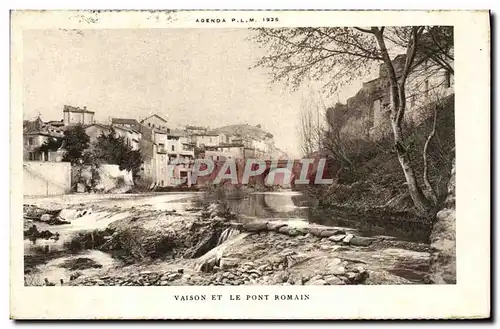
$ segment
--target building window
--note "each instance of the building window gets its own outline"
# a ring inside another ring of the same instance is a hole
[[[28,137],[27,144],[28,145],[34,145],[34,140],[31,136],[29,139]]]
[[[175,145],[172,145],[171,148],[172,151],[175,151]]]

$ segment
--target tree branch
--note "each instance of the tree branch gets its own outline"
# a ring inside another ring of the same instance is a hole
[[[374,34],[374,31],[372,30],[370,30],[358,27],[353,27],[357,30],[364,33]]]
[[[428,173],[428,161],[427,157],[429,144],[435,135],[436,131],[437,115],[438,111],[437,109],[438,105],[436,103],[434,106],[434,119],[432,129],[425,143],[423,151],[423,159],[424,165],[423,176],[424,184],[426,188],[431,199],[435,207],[437,204],[437,197],[436,193],[429,180]]]

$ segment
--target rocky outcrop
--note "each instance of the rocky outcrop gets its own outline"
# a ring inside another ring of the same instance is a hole
[[[455,195],[455,163],[453,163],[452,170],[448,187],[448,195],[445,202],[445,207],[436,214],[436,221],[431,232],[430,239],[432,249],[431,256],[431,265],[429,278],[431,282],[439,284],[452,284],[456,283],[456,218]]]
[[[422,267],[430,261],[428,252],[403,249],[393,246],[380,245],[372,248],[381,239],[377,238],[369,247],[348,245],[341,241],[340,244],[326,237],[318,237],[311,234],[292,237],[278,232],[241,233],[219,245],[197,259],[186,259],[164,260],[156,265],[138,263],[96,276],[82,276],[75,280],[67,283],[71,285],[244,285],[346,285],[369,284],[402,284],[423,283],[418,277],[424,278]]]
[[[80,259],[77,264],[69,264],[69,270],[73,271],[65,284],[74,285],[273,285],[334,285],[422,283],[429,266],[429,245],[397,240],[389,236],[363,236],[355,229],[325,226],[301,221],[271,219],[261,220],[230,214],[222,204],[213,204],[193,212],[165,211],[147,207],[130,207],[125,210],[119,207],[99,209],[114,217],[115,212],[124,216],[110,223],[106,229],[79,233],[74,236],[68,249],[79,253],[83,249],[97,249],[119,259],[117,267],[110,268],[104,261],[102,270],[98,268],[89,273],[76,273],[91,263]],[[64,213],[65,218],[72,218],[72,214]]]

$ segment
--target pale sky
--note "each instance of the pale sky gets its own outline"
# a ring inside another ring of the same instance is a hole
[[[61,120],[63,105],[86,106],[88,110],[95,111],[95,120],[105,122],[111,117],[122,117],[140,119],[155,113],[167,119],[173,128],[188,125],[201,125],[213,128],[231,124],[261,124],[263,129],[272,133],[275,137],[276,145],[292,156],[300,154],[296,134],[302,97],[307,97],[307,92],[293,92],[279,84],[270,85],[267,73],[264,69],[249,69],[264,52],[255,44],[245,39],[253,33],[246,29],[114,29],[110,30],[86,30],[82,32],[57,30],[33,30],[25,32],[23,48],[24,102],[24,119],[34,119],[40,112],[43,120]],[[352,96],[361,86],[357,85],[345,95]]]

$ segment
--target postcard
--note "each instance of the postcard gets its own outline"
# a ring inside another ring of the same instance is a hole
[[[490,35],[488,11],[336,11],[58,10],[32,11],[11,11],[11,319],[455,319],[488,318],[490,314]]]

